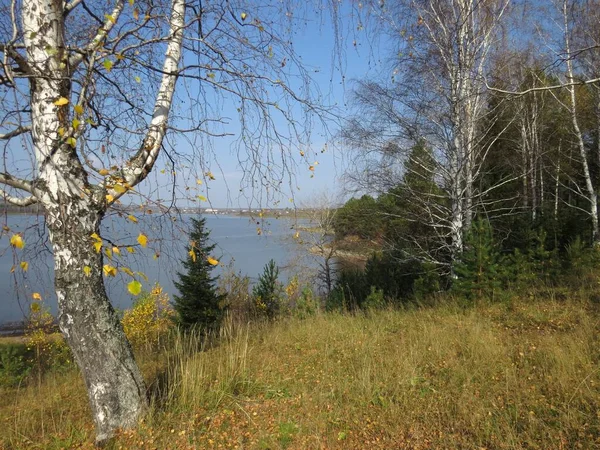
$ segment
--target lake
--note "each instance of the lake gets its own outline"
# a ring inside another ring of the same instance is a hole
[[[55,315],[56,311],[56,298],[53,288],[53,262],[49,243],[42,216],[24,215],[7,215],[3,221],[11,230],[0,239],[0,325],[9,322],[21,321],[27,316],[33,292],[40,293],[44,302]],[[293,238],[295,226],[304,222],[285,218],[275,219],[253,220],[246,217],[215,215],[206,215],[206,227],[210,232],[210,238],[216,245],[213,256],[222,263],[213,270],[214,275],[231,270],[256,279],[269,259],[274,259],[281,269],[280,280],[284,282],[299,268],[300,263],[311,265],[310,258],[305,258],[304,251]],[[181,266],[180,261],[186,257],[189,246],[187,231],[191,216],[181,215],[175,221],[170,215],[152,214],[138,215],[134,213],[139,222],[133,223],[124,216],[113,215],[104,219],[102,227],[102,237],[121,247],[121,256],[114,256],[113,263],[105,258],[105,263],[124,266],[144,273],[149,281],[142,281],[144,289],[149,290],[155,282],[159,282],[165,291],[172,296],[178,292],[172,282]],[[116,308],[123,309],[130,307],[134,299],[127,291],[126,285],[131,279],[128,275],[120,273],[116,278],[105,278],[109,297]],[[21,251],[8,246],[10,236],[17,232],[22,232],[26,245]],[[149,237],[148,248],[140,248],[136,241],[140,231]],[[136,246],[136,254],[128,254],[124,246]],[[26,273],[20,266],[20,261],[25,261],[30,265]]]

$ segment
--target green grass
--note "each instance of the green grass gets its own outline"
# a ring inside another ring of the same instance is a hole
[[[121,433],[114,448],[126,448],[363,449],[368,448],[563,449],[600,447],[600,373],[599,312],[593,304],[571,301],[526,301],[461,308],[452,303],[424,309],[372,312],[368,315],[323,314],[304,320],[289,319],[269,324],[225,328],[220,345],[198,353],[198,341],[176,337],[159,358],[140,357],[146,378],[152,383],[162,371],[153,407],[138,429]],[[83,388],[75,372],[47,377],[42,383],[0,392],[0,448],[60,448],[93,445],[93,432]]]

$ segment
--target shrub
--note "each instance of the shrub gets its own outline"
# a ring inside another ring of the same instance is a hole
[[[0,387],[12,387],[20,385],[28,376],[32,370],[33,356],[33,352],[27,348],[24,344],[6,344],[0,346]]]
[[[25,332],[25,344],[27,348],[31,353],[33,367],[39,377],[48,370],[58,370],[69,369],[73,364],[72,354],[68,346],[61,335],[55,331],[57,331],[54,317],[46,306],[39,300],[32,303],[30,309],[30,315],[27,321]]]
[[[226,298],[226,310],[233,321],[237,323],[246,323],[251,320],[254,313],[255,306],[250,291],[250,278],[230,270],[219,277],[218,293]]]
[[[172,324],[174,313],[169,304],[169,297],[157,283],[150,293],[143,293],[136,301],[131,309],[125,311],[122,320],[124,330],[127,337],[134,348],[145,348],[149,350],[157,348],[160,341],[161,336],[165,335]]]
[[[367,311],[371,310],[380,309],[385,306],[385,302],[384,293],[383,289],[379,289],[374,286],[371,286],[369,295],[366,298],[363,304],[363,309],[367,310]]]

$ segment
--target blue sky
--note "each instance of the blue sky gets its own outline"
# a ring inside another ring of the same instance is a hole
[[[183,206],[193,204],[216,208],[230,207],[241,208],[304,206],[310,204],[313,198],[324,192],[331,198],[342,198],[340,178],[343,174],[347,155],[344,150],[333,138],[339,125],[331,121],[327,134],[319,124],[313,123],[311,131],[311,148],[292,150],[295,175],[291,179],[287,177],[281,185],[282,194],[268,197],[264,187],[249,188],[240,185],[244,172],[239,163],[234,144],[240,136],[240,123],[235,113],[230,99],[224,98],[221,107],[229,123],[218,126],[219,131],[230,136],[207,139],[201,136],[194,136],[194,143],[187,137],[171,136],[169,142],[179,150],[188,149],[193,145],[206,147],[202,152],[202,174],[194,173],[195,168],[176,168],[179,204]],[[349,10],[341,10],[340,15],[337,41],[330,13],[325,11],[305,21],[306,25],[294,28],[291,35],[292,45],[301,59],[310,70],[313,85],[320,92],[323,103],[336,107],[342,116],[349,111],[349,101],[353,79],[376,76],[381,64],[377,52],[378,47],[368,40],[365,32],[356,26],[356,19]],[[164,159],[140,189],[154,198],[170,198],[172,185],[172,171]],[[206,201],[189,202],[188,198],[196,198],[197,194],[206,197]],[[209,170],[215,176],[213,181],[201,175]],[[196,178],[202,178],[202,186],[196,183]],[[304,159],[298,150],[305,152]]]

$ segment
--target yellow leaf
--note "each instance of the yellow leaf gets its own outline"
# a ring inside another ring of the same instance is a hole
[[[134,5],[134,0],[129,0],[129,5],[132,6]]]
[[[68,99],[64,97],[61,97],[55,101],[54,104],[54,105],[59,106],[63,106],[68,104],[69,102],[69,100]]]
[[[101,240],[100,236],[96,233],[94,233],[89,236],[96,241],[101,241]]]
[[[132,271],[128,268],[126,267],[121,267],[120,270],[125,273],[133,277],[134,275]]]
[[[141,78],[139,76],[135,76],[134,79],[137,83],[141,83]]]
[[[19,234],[14,234],[11,238],[10,240],[10,244],[14,247],[16,248],[21,249],[25,246],[25,242]]]
[[[188,252],[188,253],[194,263],[196,262],[197,257],[195,252],[193,248]]]
[[[247,13],[243,12],[242,12],[240,16],[243,22],[246,18],[247,16]]]
[[[215,180],[215,178],[211,171],[207,171],[205,175],[211,180]]]
[[[105,176],[109,174],[109,171],[107,169],[103,168],[98,171],[98,172],[101,176]]]
[[[72,122],[72,126],[74,130],[76,130],[80,127],[78,126],[82,123],[77,119],[73,119]]]
[[[109,72],[110,72],[113,66],[113,62],[109,59],[105,59],[103,63],[104,68]]]
[[[112,253],[110,249],[109,248],[105,248],[104,253],[105,251],[106,256],[110,259],[112,259]]]
[[[13,272],[14,274],[15,268],[15,266],[13,265],[10,270],[11,275]]]
[[[37,292],[33,293],[32,296],[33,300],[41,301],[42,299],[41,295]]]
[[[214,258],[209,256],[207,259],[208,263],[214,266],[214,265],[218,265],[219,263],[219,261],[215,259]]]
[[[207,76],[211,79],[214,79],[215,78],[215,74],[211,72],[210,74],[209,72]]]
[[[300,237],[300,233],[298,231],[294,234],[294,238],[297,239]]]
[[[143,278],[147,283],[148,281],[148,277],[142,272],[136,272],[136,274]]]
[[[138,220],[135,216],[131,215],[128,215],[127,217],[131,222],[136,223],[138,222]]]
[[[106,197],[107,202],[110,203],[114,201],[114,196],[110,195],[112,194],[107,194]]]
[[[127,189],[122,185],[120,184],[116,184],[113,186],[113,190],[118,193],[121,194],[125,192],[126,192]]]
[[[148,240],[147,236],[141,233],[140,233],[137,239],[137,241],[142,247],[146,247],[147,245]]]
[[[129,246],[126,248],[128,252],[133,254],[134,252],[135,254],[135,249],[132,247]]]
[[[108,265],[104,265],[103,268],[103,272],[105,276],[116,276],[117,272],[117,270],[115,267]]]
[[[65,132],[65,129],[62,127],[58,129],[58,133],[60,137],[64,136]]]
[[[197,179],[196,181],[197,185],[202,185],[203,183],[204,182],[200,179]]]
[[[95,249],[96,253],[100,253],[102,247],[102,243],[101,241],[97,241],[95,242],[94,242],[93,246]]]
[[[74,108],[75,113],[79,115],[83,114],[83,106],[78,104]]]
[[[199,195],[196,197],[201,201],[207,201],[207,198],[205,196]]]
[[[134,8],[133,12],[133,16],[135,20],[138,20],[139,16],[139,12],[138,8]]]
[[[312,166],[309,166],[309,170],[312,171],[316,170],[315,169],[314,166],[310,165]]]
[[[27,272],[28,268],[28,262],[23,261],[21,262],[20,263],[20,267],[21,267],[23,271]]]
[[[111,15],[107,14],[106,13],[104,17],[109,21],[114,24],[115,22],[115,18]]]
[[[113,254],[120,255],[120,249],[116,246],[115,245],[112,249]]]
[[[304,156],[305,155],[304,151],[300,151],[300,156]]]
[[[136,280],[132,280],[127,286],[128,290],[132,295],[136,296],[140,294],[142,286],[140,282]]]
[[[83,269],[84,274],[88,277],[90,276],[91,272],[91,267],[89,266],[84,266]]]
[[[70,137],[66,139],[66,143],[70,145],[71,147],[75,148],[76,146],[76,140],[73,136]]]
[[[153,259],[156,260],[160,257],[160,254],[159,253],[155,253],[153,256]]]

